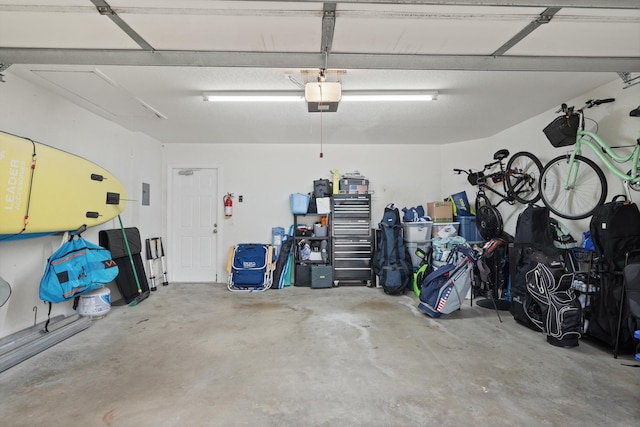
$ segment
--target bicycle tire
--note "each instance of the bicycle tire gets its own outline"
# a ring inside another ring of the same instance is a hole
[[[577,170],[576,181],[571,189],[565,188],[569,172],[568,161],[571,154],[567,154],[555,158],[548,163],[543,170],[540,180],[540,194],[543,202],[554,214],[567,219],[582,219],[591,216],[597,207],[603,204],[607,196],[607,182],[601,168],[592,160],[580,155],[575,155],[575,166]]]
[[[501,237],[503,230],[503,222],[502,217],[497,208],[490,204],[486,204],[479,207],[479,208],[476,212],[476,225],[478,232],[485,241],[488,241],[492,239]]]
[[[476,195],[475,205],[475,209],[476,215],[482,206],[488,205],[492,205],[491,203],[485,194],[483,190],[480,190]]]
[[[523,204],[529,204],[534,203],[540,199],[539,182],[542,173],[543,165],[533,153],[522,151],[512,155],[507,164],[507,188],[510,194],[514,195],[515,200]],[[521,172],[529,179],[522,180]],[[514,170],[519,172],[515,175],[510,172]]]

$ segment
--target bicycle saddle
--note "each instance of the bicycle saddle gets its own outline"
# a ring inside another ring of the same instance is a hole
[[[501,149],[494,154],[493,159],[496,160],[502,160],[507,157],[509,156],[509,151],[506,149]]]

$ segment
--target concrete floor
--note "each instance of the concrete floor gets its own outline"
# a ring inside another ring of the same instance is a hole
[[[114,305],[106,317],[95,320],[90,328],[0,374],[0,410],[3,426],[505,426],[640,426],[640,369],[623,365],[636,363],[629,354],[614,360],[611,351],[583,340],[578,348],[566,349],[547,345],[544,336],[515,323],[509,312],[502,312],[503,324],[498,321],[495,311],[467,304],[459,311],[435,321],[418,312],[414,295],[392,297],[375,288],[343,287],[328,289],[290,288],[250,294],[231,293],[221,284],[174,284],[160,289],[136,307]]]

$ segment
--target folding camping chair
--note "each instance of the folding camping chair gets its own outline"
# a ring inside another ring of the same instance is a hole
[[[276,261],[274,256],[276,247],[273,245],[253,243],[233,245],[229,250],[227,267],[228,277],[228,281],[227,286],[230,291],[239,291],[243,292],[264,291],[270,288],[273,283],[273,272],[275,269]]]
[[[628,316],[636,321],[631,324],[640,325],[640,250],[634,250],[626,254],[625,265],[623,272],[623,284],[622,293],[619,310],[619,315],[616,333],[616,341],[614,351],[614,358],[617,357],[621,330],[623,326],[623,312],[625,300],[628,302]],[[633,337],[635,331],[630,331]]]

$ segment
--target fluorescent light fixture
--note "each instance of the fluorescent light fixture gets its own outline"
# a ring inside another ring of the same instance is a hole
[[[438,92],[436,91],[405,90],[403,91],[355,91],[343,92],[342,101],[349,102],[402,102],[425,101],[432,101],[437,100]]]
[[[203,97],[205,101],[214,102],[300,102],[304,101],[304,95],[298,91],[217,91],[215,92],[203,92]]]
[[[203,92],[204,101],[217,102],[301,102],[305,101],[309,103],[333,103],[342,101],[353,102],[400,102],[433,101],[438,99],[438,91],[411,90],[391,91],[386,90],[380,91],[341,91],[340,83],[308,83],[305,87],[305,92],[295,91],[215,91]]]

